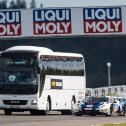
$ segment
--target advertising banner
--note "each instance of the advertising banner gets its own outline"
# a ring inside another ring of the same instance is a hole
[[[21,34],[21,12],[19,11],[0,11],[0,36],[20,36]]]
[[[116,35],[114,34],[125,35],[126,33],[126,13],[125,15],[126,10],[126,6],[118,6],[114,7],[91,7],[71,8],[49,8],[35,9],[17,10],[19,9],[13,10],[0,10],[0,38],[28,37],[38,37],[64,36],[62,37],[68,36],[89,35]]]
[[[122,32],[122,17],[121,8],[117,7],[115,8],[89,8],[83,9],[84,21],[84,32],[87,33],[114,33],[118,32],[118,33]]]
[[[70,9],[45,9],[43,10],[34,10],[33,13],[33,21],[34,35],[50,34],[71,34],[71,13]]]

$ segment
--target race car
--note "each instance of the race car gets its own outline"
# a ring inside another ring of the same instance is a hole
[[[117,98],[117,100],[114,99],[114,101],[112,105],[112,113],[114,113],[114,112],[118,114],[119,115],[125,116],[126,112],[126,99],[124,98]]]
[[[80,103],[77,103],[75,109],[74,113],[75,113],[76,116],[86,115],[90,115],[93,116],[101,114],[106,116],[110,116],[114,113],[119,113],[117,114],[125,115],[125,108],[122,106],[121,105],[119,102],[114,102],[114,98],[109,96],[105,96],[97,97],[96,97],[93,96],[89,97],[85,99]]]

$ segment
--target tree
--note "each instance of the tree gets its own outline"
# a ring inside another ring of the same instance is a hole
[[[41,3],[40,6],[40,8],[43,8],[43,3]]]
[[[27,8],[27,4],[25,0],[16,0],[16,5],[18,9],[22,8],[20,9],[26,9]]]
[[[2,0],[0,4],[1,4],[0,8],[3,9],[7,9],[7,0]]]
[[[14,0],[12,0],[9,5],[9,8],[12,9],[17,9],[17,8],[16,4]]]
[[[19,8],[20,8],[21,0],[16,0],[16,7]]]
[[[27,8],[27,4],[25,0],[22,0],[21,3],[21,7],[19,8],[25,8],[26,9]]]
[[[31,0],[30,7],[31,8],[36,8],[36,1],[35,0]]]
[[[2,2],[0,0],[0,9],[2,9]]]

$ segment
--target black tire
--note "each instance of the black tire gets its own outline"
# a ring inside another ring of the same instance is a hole
[[[51,110],[51,105],[49,101],[50,100],[47,100],[46,109],[47,110],[30,110],[30,114],[33,115],[48,115],[50,110]]]
[[[36,110],[30,110],[30,114],[33,115],[38,115],[38,111]]]
[[[50,110],[51,110],[51,104],[49,100],[48,98],[46,106],[46,110],[43,110],[42,113],[44,115],[48,115]]]
[[[110,113],[109,114],[107,113],[106,112],[105,116],[108,117],[112,116],[113,106],[112,104],[110,107]]]
[[[74,96],[71,101],[71,112],[70,110],[71,115],[75,115],[74,107],[76,102],[76,100]]]
[[[96,114],[92,113],[91,112],[90,116],[96,116]]]
[[[69,110],[62,110],[61,113],[63,115],[71,115],[71,111]]]
[[[64,115],[75,115],[74,110],[73,104],[74,105],[76,101],[74,97],[73,97],[71,101],[71,110],[61,110],[61,114]]]
[[[38,110],[30,110],[30,114],[33,115],[42,115],[42,111]]]
[[[123,110],[122,116],[126,116],[126,105],[125,107],[124,105]]]
[[[82,116],[82,112],[77,112],[73,114],[77,115],[75,116]]]
[[[12,111],[8,109],[4,109],[5,116],[6,115],[12,115]]]

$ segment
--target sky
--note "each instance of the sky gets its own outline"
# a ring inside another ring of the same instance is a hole
[[[36,0],[38,8],[40,5],[40,3],[43,3],[43,7],[77,7],[92,6],[111,6],[122,5],[126,5],[126,0]],[[25,1],[29,4],[31,1],[32,0],[27,0]],[[7,1],[12,1],[10,0],[9,0]]]
[[[75,7],[90,6],[105,6],[120,5],[126,5],[126,0],[36,0],[38,3],[41,1],[43,2],[44,7]]]

